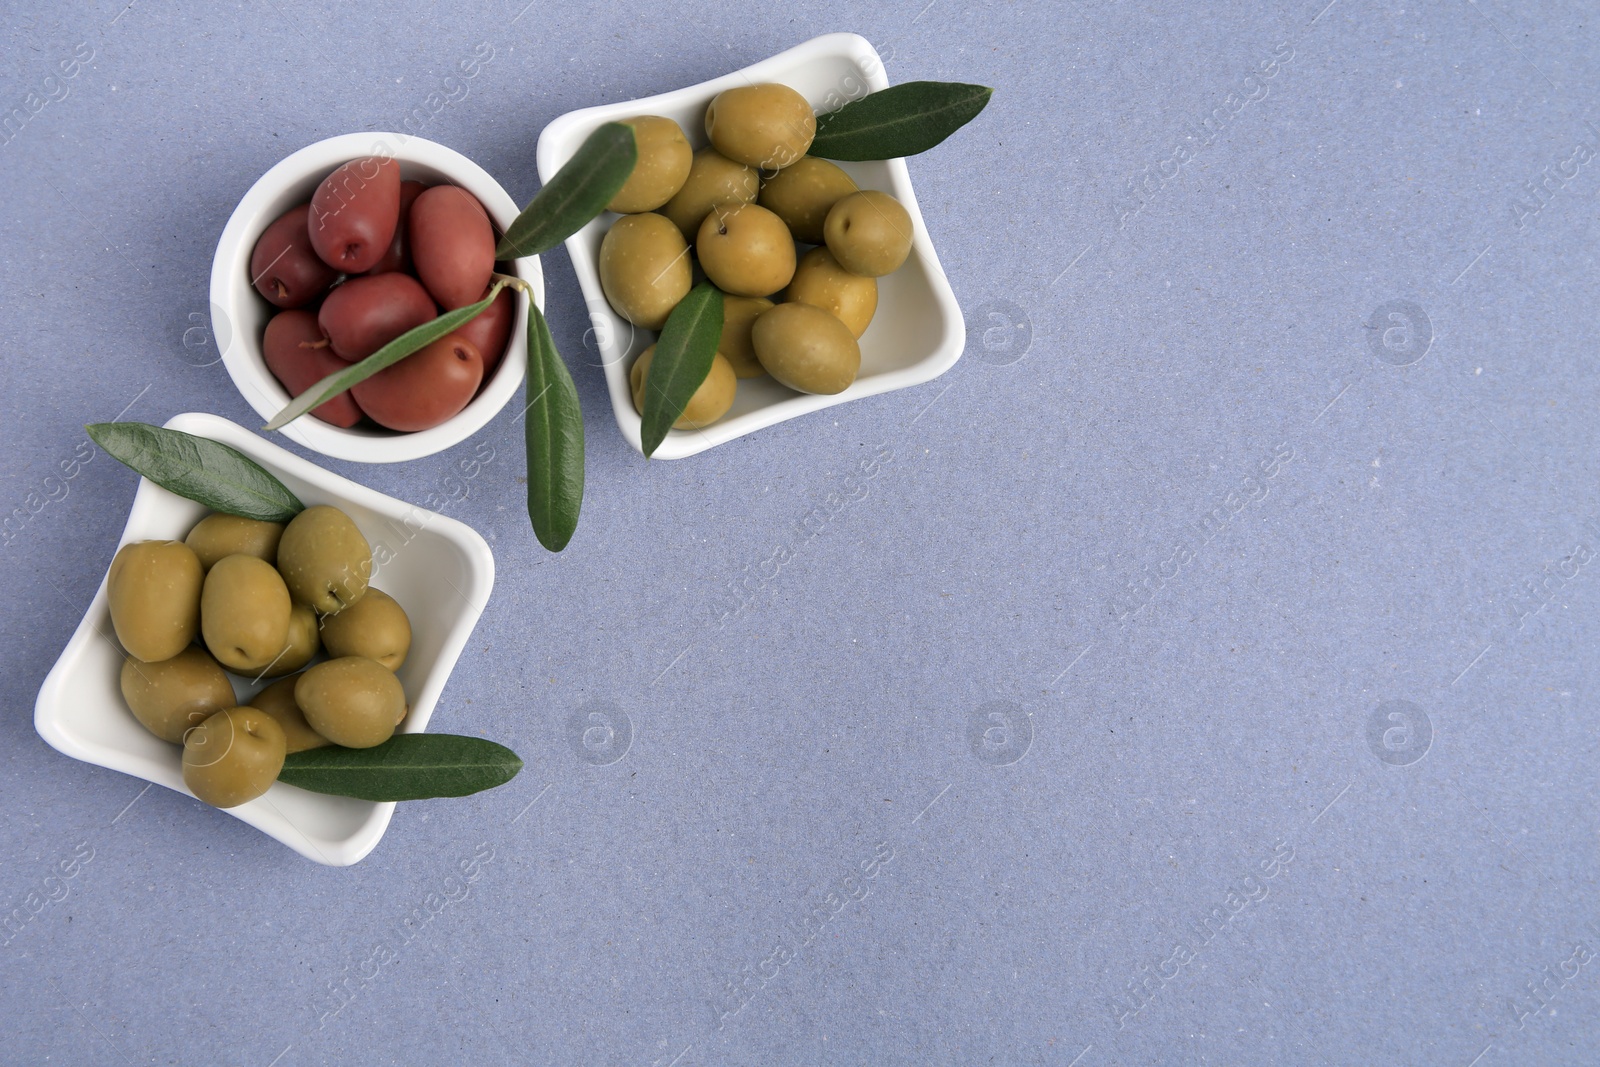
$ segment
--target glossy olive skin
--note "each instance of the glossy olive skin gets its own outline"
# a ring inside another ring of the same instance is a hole
[[[508,287],[502,289],[487,309],[454,331],[456,335],[476,347],[483,361],[485,382],[492,377],[506,351],[516,318],[515,292]],[[487,288],[474,299],[479,301],[487,296]]]
[[[250,702],[250,706],[259,709],[277,721],[285,736],[285,749],[287,754],[325,746],[331,742],[311,728],[293,697],[299,675],[279,679],[257,694]]]
[[[691,288],[692,272],[687,245],[676,227],[662,215],[649,213],[621,216],[603,238],[598,260],[598,271],[604,293],[615,311],[634,325],[659,331],[672,310]]]
[[[196,553],[180,541],[147,541],[123,545],[111,563],[107,581],[108,602],[114,630],[124,649],[137,659],[152,663],[173,658],[192,642],[199,631],[204,570]]]
[[[281,311],[269,321],[263,336],[263,356],[268,369],[291,396],[297,396],[328,375],[344,369],[348,364],[333,353],[325,340],[316,314],[302,310]],[[363,415],[348,393],[342,393],[313,409],[309,414],[327,423],[346,428],[356,425]]]
[[[398,670],[405,660],[412,642],[412,629],[405,611],[394,598],[380,590],[371,587],[359,601],[335,615],[330,616],[322,623],[321,640],[330,657],[359,656],[377,661],[392,672]]]
[[[842,198],[830,209],[824,225],[824,235],[827,246],[841,266],[853,273],[874,277],[889,274],[904,263],[912,246],[913,226],[908,212],[894,197],[877,190],[862,190]]]
[[[291,611],[289,592],[274,566],[258,558],[241,554],[224,557],[207,572],[201,599],[201,628],[207,649],[228,670],[244,675],[255,675],[269,667],[283,652],[288,642]]]
[[[307,605],[321,615],[335,614],[343,608],[360,600],[365,593],[372,570],[371,546],[353,521],[339,509],[324,504],[307,508],[290,521],[279,542],[278,568],[294,602]]]
[[[326,264],[349,275],[360,274],[373,268],[389,250],[399,219],[401,181],[399,164],[395,159],[375,156],[353,160],[340,166],[319,184],[311,200],[308,227],[312,248]]]
[[[741,379],[760,377],[767,373],[756,357],[751,337],[751,328],[757,316],[773,306],[773,301],[763,297],[748,297],[725,294],[723,298],[723,326],[717,350],[728,361],[737,377]]]
[[[189,732],[184,742],[182,769],[184,783],[197,798],[218,808],[230,808],[256,798],[267,792],[281,771],[286,751],[285,734],[275,719],[257,708],[245,706],[218,711]]]
[[[788,229],[776,214],[755,203],[734,206],[718,205],[703,220],[696,242],[699,263],[710,280],[725,293],[741,296],[768,296],[788,285],[796,266],[796,249]]]
[[[221,666],[203,649],[191,645],[171,659],[147,664],[130,658],[124,661],[119,679],[122,696],[134,717],[154,735],[168,742],[181,744],[186,731],[202,722],[216,711],[235,706],[237,702],[232,686]]]
[[[420,181],[406,180],[401,183],[399,207],[399,217],[394,236],[388,249],[380,260],[365,273],[370,274],[388,273],[397,271],[410,272],[413,266],[407,231],[407,219],[410,208],[418,196],[428,187]]]
[[[259,677],[279,677],[301,671],[321,649],[319,619],[307,605],[293,604],[291,608],[289,627],[284,647],[270,663],[257,672]]]
[[[759,173],[752,167],[729,159],[708,146],[694,153],[689,173],[682,187],[659,211],[678,228],[686,243],[694,240],[705,217],[714,205],[749,203],[757,201],[760,185]]]
[[[412,205],[408,219],[408,236],[416,273],[433,299],[447,311],[478,301],[489,284],[494,267],[495,233],[487,212],[472,194],[457,186],[439,184],[423,192]]]
[[[770,83],[732,88],[718,94],[706,110],[705,128],[712,145],[730,159],[771,172],[789,166],[805,156],[816,134],[816,115],[806,99],[791,87]]]
[[[442,423],[461,411],[473,398],[484,375],[483,360],[477,348],[458,334],[452,333],[431,343],[410,356],[356,384],[350,391],[358,405],[372,420],[389,429],[408,432],[429,429]]]
[[[226,555],[240,554],[254,556],[275,565],[278,544],[284,528],[283,524],[251,519],[214,512],[202,519],[186,536],[185,542],[196,554],[203,568],[207,570]]]
[[[323,335],[328,338],[333,353],[346,362],[360,361],[400,335],[436,317],[437,308],[422,284],[408,274],[389,273],[348,279],[330,292],[318,311],[318,325]]]
[[[779,216],[786,224],[797,241],[821,245],[824,241],[823,226],[828,213],[838,200],[856,191],[858,186],[842,169],[830,161],[808,156],[799,160],[763,181],[758,202]]]
[[[840,266],[826,247],[817,247],[806,253],[801,259],[785,295],[786,300],[808,304],[824,309],[839,318],[850,330],[854,337],[860,338],[870,323],[877,308],[878,294],[876,279],[848,272]]]
[[[860,350],[856,339],[842,321],[823,309],[802,303],[782,303],[758,317],[752,329],[752,337],[758,358],[770,374],[781,383],[800,392],[831,395],[841,392],[855,380],[860,367]]]
[[[639,116],[621,122],[633,129],[638,153],[634,170],[621,189],[607,206],[609,210],[620,213],[656,211],[680,190],[689,174],[693,153],[681,127],[673,120],[658,116]]]
[[[258,292],[277,308],[298,308],[314,300],[330,287],[339,273],[320,259],[312,248],[308,230],[309,204],[302,204],[290,209],[267,227],[253,248],[250,266],[252,283]]]
[[[707,377],[690,399],[679,418],[673,423],[673,428],[682,430],[701,429],[717,421],[728,411],[735,399],[737,380],[732,367],[722,355],[715,354]],[[630,371],[630,387],[636,411],[642,415],[646,382],[656,345],[650,345],[638,358]]]
[[[314,730],[334,743],[352,748],[372,747],[389,739],[406,712],[404,689],[394,674],[375,660],[351,656],[326,661],[311,668],[300,676],[295,689],[295,701]]]

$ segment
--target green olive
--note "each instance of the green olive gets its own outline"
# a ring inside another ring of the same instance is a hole
[[[279,541],[284,528],[283,524],[263,521],[216,513],[203,518],[188,534],[184,542],[196,552],[203,568],[208,569],[226,555],[241,554],[255,556],[275,565]]]
[[[598,270],[603,291],[614,310],[631,323],[649,329],[660,329],[675,306],[690,291],[692,272],[687,245],[675,225],[660,214],[644,213],[624,216],[616,220],[602,241],[598,262]]]
[[[875,278],[854,274],[843,269],[826,247],[817,247],[806,253],[801,259],[785,295],[786,300],[812,305],[826,310],[841,320],[856,338],[860,338],[872,320],[878,301],[877,282]]]
[[[267,687],[250,700],[250,705],[275,719],[285,735],[286,753],[290,754],[327,745],[331,742],[311,728],[295,700],[294,694],[299,675],[280,679]]]
[[[349,656],[330,660],[314,666],[299,676],[295,689],[295,701],[314,730],[334,743],[352,748],[366,748],[381,744],[392,736],[395,726],[406,713],[405,692],[395,674],[376,661],[364,657]]]
[[[696,241],[699,262],[709,279],[724,292],[742,296],[766,296],[779,290],[789,283],[796,266],[795,246],[788,229],[776,214],[756,204],[718,205],[703,220]]]
[[[689,173],[693,152],[681,127],[673,120],[658,116],[641,116],[621,121],[634,130],[638,159],[629,178],[607,206],[609,210],[620,213],[655,212],[681,189]]]
[[[300,671],[321,650],[318,616],[308,606],[294,603],[291,608],[288,635],[284,647],[272,662],[258,672],[261,677],[278,677]]]
[[[755,169],[727,158],[708,146],[695,152],[689,174],[682,187],[661,209],[660,213],[673,222],[686,242],[694,241],[702,222],[713,206],[725,203],[737,204],[755,202],[758,196],[760,181]]]
[[[372,569],[371,546],[351,519],[336,507],[319,505],[307,508],[290,521],[281,538],[278,553],[278,567],[294,601],[308,606],[321,615],[333,614],[358,601],[365,592]]]
[[[841,198],[830,210],[824,224],[824,235],[827,246],[841,266],[854,273],[874,277],[888,274],[902,265],[909,254],[913,239],[913,226],[908,212],[894,197],[877,190],[863,190]]]
[[[715,149],[730,159],[767,170],[774,170],[789,166],[804,157],[816,134],[816,115],[806,99],[789,86],[769,83],[731,88],[719,93],[708,107],[705,116],[705,131]]]
[[[406,613],[399,603],[383,591],[369,587],[366,595],[354,605],[322,621],[321,641],[331,657],[360,656],[375,660],[392,671],[398,670],[405,660],[411,644],[412,630]]]
[[[127,653],[149,663],[173,658],[193,641],[199,628],[203,569],[194,551],[180,541],[147,541],[127,544],[118,550],[111,564],[107,580],[109,610],[116,635]]]
[[[756,317],[773,306],[773,301],[763,297],[748,297],[723,294],[723,325],[717,351],[727,359],[737,377],[743,379],[765,376],[766,372],[755,356],[751,338],[751,327]]]
[[[239,674],[254,675],[268,668],[288,645],[292,606],[289,592],[278,572],[270,564],[253,556],[233,555],[218,561],[207,574],[201,598],[201,629],[208,650],[224,667]]]
[[[273,717],[254,707],[232,707],[217,712],[189,731],[184,741],[182,772],[184,784],[199,799],[218,808],[230,808],[256,798],[267,792],[281,771],[286,751],[285,733]]]
[[[719,353],[714,355],[711,368],[705,380],[691,397],[683,412],[673,425],[675,429],[701,429],[719,420],[731,407],[736,394],[737,378],[729,361]],[[644,392],[648,372],[656,346],[652,344],[639,357],[630,371],[630,382],[635,408],[642,416]]]
[[[817,394],[836,394],[847,388],[856,379],[860,363],[860,346],[842,321],[827,311],[804,303],[782,303],[757,318],[752,329],[752,338],[758,358],[771,375],[784,385],[801,392]]]
[[[836,201],[858,190],[856,183],[835,163],[808,155],[763,181],[758,202],[779,216],[789,228],[796,240],[817,245],[824,243],[823,226],[827,215]]]
[[[231,683],[221,667],[205,650],[192,645],[168,660],[148,663],[129,658],[124,661],[120,676],[120,690],[134,717],[155,736],[172,743],[182,743],[185,732],[219,710],[235,706],[237,702]]]

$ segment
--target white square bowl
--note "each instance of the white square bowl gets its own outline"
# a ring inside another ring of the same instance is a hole
[[[407,608],[413,630],[411,651],[398,673],[412,708],[400,732],[423,732],[445,684],[490,596],[494,574],[493,556],[482,537],[462,522],[413,506],[333,474],[219,417],[187,412],[171,419],[166,426],[226,444],[262,464],[306,504],[333,504],[346,512],[374,546],[373,582]],[[40,689],[35,708],[35,728],[47,743],[67,756],[146,779],[192,797],[181,776],[181,748],[156,738],[141,726],[124,704],[118,680],[124,655],[113,635],[104,579],[79,626]],[[263,796],[227,811],[310,859],[337,867],[356,863],[377,846],[396,806],[310,792],[278,781]],[[208,509],[141,478],[119,545],[149,539],[183,539]],[[266,685],[230,675],[241,704]]]
[[[734,406],[720,421],[700,431],[670,431],[654,457],[679,459],[776,423],[858,398],[925,383],[946,371],[959,357],[965,345],[964,319],[938,259],[918,206],[904,159],[866,162],[836,161],[861,188],[887,191],[905,205],[914,225],[913,253],[898,271],[879,279],[879,305],[872,324],[860,340],[862,363],[858,379],[844,392],[829,396],[794,393],[769,377],[740,380]],[[554,120],[540,133],[536,166],[544,183],[574,154],[587,136],[604,123],[648,114],[675,119],[696,148],[706,144],[702,119],[707,105],[723,89],[775,81],[795,88],[820,112],[889,85],[880,56],[865,38],[847,32],[818,37],[763,61],[711,81],[651,97],[570,112]],[[597,268],[600,243],[617,215],[606,212],[565,241],[590,315],[617,422],[628,442],[641,451],[641,420],[633,407],[627,375],[633,357],[654,341],[654,333],[631,325],[611,309],[601,289]]]

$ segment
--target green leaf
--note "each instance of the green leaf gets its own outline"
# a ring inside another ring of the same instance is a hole
[[[540,254],[555,247],[601,213],[632,174],[638,156],[633,128],[610,121],[596,129],[532,200],[506,232],[496,248],[496,258],[502,260]]]
[[[502,785],[514,778],[523,766],[521,759],[507,747],[481,738],[458,735],[424,733],[396,735],[380,745],[360,750],[330,745],[287,755],[278,780],[310,791],[373,801],[395,801],[464,796]]]
[[[576,386],[556,349],[544,316],[530,299],[528,330],[527,404],[524,412],[528,481],[528,512],[537,539],[550,551],[559,552],[568,544],[576,528],[584,490],[584,428]]]
[[[505,281],[496,281],[484,300],[446,313],[397,337],[361,361],[325,377],[312,385],[276,414],[264,429],[277,430],[348,389],[452,332],[488,308],[504,285]]]
[[[980,85],[924,81],[902,83],[871,94],[818,117],[818,130],[808,154],[830,159],[850,161],[880,160],[914,155],[933,148],[982,112],[994,90]]]
[[[137,422],[88,424],[87,433],[105,452],[158,485],[219,512],[263,521],[287,522],[305,507],[286,486],[259,464],[230,446],[182,432]]]
[[[709,373],[720,338],[723,322],[723,295],[710,283],[701,283],[682,299],[668,317],[658,340],[646,378],[643,401],[642,448],[646,458],[654,453]]]

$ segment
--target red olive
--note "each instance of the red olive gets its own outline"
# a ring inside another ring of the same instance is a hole
[[[354,386],[351,391],[362,410],[375,421],[391,430],[418,431],[439,425],[461,411],[473,397],[483,377],[483,363],[478,349],[457,334],[449,334]]]
[[[309,231],[312,247],[325,263],[347,274],[359,274],[372,268],[390,247],[399,219],[401,181],[398,162],[391,158],[374,156],[351,161],[334,170],[317,188],[310,204]]]
[[[289,210],[268,226],[256,243],[250,262],[251,280],[256,289],[272,304],[281,308],[293,308],[303,306],[327,290],[339,273],[327,265],[313,251],[307,227],[310,204],[301,204]]]
[[[315,314],[301,310],[285,310],[274,316],[267,325],[263,340],[264,357],[269,370],[292,396],[296,396],[329,374],[344,369],[347,365],[327,348]],[[362,413],[347,391],[313,409],[310,414],[328,423],[342,427],[351,427],[361,420]]]
[[[480,299],[488,286],[494,265],[495,234],[487,213],[473,195],[456,186],[435,186],[423,192],[413,204],[409,215],[408,234],[416,273],[433,297],[447,310],[459,308]]]
[[[484,364],[484,381],[488,380],[496,370],[505,352],[516,315],[515,295],[510,288],[504,288],[486,310],[459,328],[456,334],[474,345],[482,355]],[[487,294],[487,288],[472,301],[482,300]]]
[[[437,309],[419,282],[403,272],[350,278],[329,293],[318,312],[318,323],[324,335],[330,340],[334,354],[349,362],[355,362],[371,354],[396,337],[436,317]]]
[[[420,181],[408,180],[402,182],[399,209],[399,220],[390,246],[378,263],[365,273],[370,274],[388,273],[397,271],[412,272],[412,258],[407,233],[407,218],[410,207],[417,197],[427,186]]]

